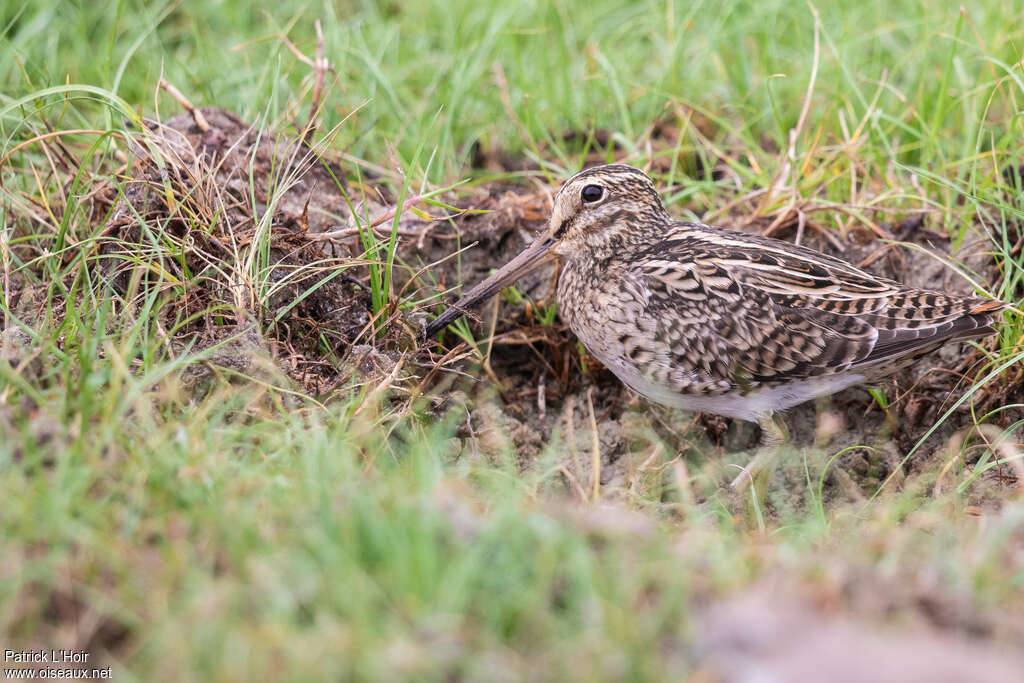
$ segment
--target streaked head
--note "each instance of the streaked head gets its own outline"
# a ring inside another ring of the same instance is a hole
[[[603,249],[618,242],[641,238],[649,231],[663,229],[671,221],[649,176],[641,170],[621,164],[613,164],[584,169],[565,182],[554,198],[552,213],[546,234],[554,240],[550,250],[556,254],[569,255],[580,249]]]
[[[426,326],[425,334],[429,337],[528,272],[548,261],[555,255],[567,257],[582,251],[595,252],[616,250],[633,241],[643,241],[653,231],[663,230],[672,222],[650,178],[641,170],[620,163],[584,169],[565,182],[554,198],[551,218],[545,231],[528,247],[511,261],[471,290],[443,314]]]

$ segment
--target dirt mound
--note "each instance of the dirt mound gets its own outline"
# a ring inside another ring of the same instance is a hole
[[[174,332],[174,348],[218,348],[204,367],[223,366],[245,374],[259,355],[270,359],[311,393],[320,394],[338,382],[337,361],[372,332],[370,293],[359,277],[366,264],[355,239],[318,240],[310,237],[333,230],[350,230],[354,224],[346,171],[301,141],[278,138],[222,109],[209,107],[162,122],[150,121],[131,143],[133,158],[123,185],[105,188],[92,210],[97,217],[109,214],[101,249],[103,274],[121,295],[144,297],[156,288],[172,288],[174,302],[162,308],[161,322]],[[207,374],[193,368],[188,372],[194,380]]]

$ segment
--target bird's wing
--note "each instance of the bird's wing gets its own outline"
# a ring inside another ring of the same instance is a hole
[[[894,281],[876,278],[842,261],[782,241],[690,224],[678,224],[661,242],[646,249],[632,266],[632,274],[645,284],[648,310],[660,321],[659,342],[668,345],[674,362],[699,374],[741,385],[784,381],[885,365],[890,361],[933,348],[944,341],[990,333],[993,313],[1002,309],[1001,303],[906,288]]]

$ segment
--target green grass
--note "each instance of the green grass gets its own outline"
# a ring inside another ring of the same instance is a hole
[[[364,386],[309,399],[267,362],[248,380],[223,371],[204,394],[188,390],[181,374],[218,350],[169,352],[160,316],[190,285],[149,270],[161,287],[143,287],[143,269],[181,257],[183,248],[154,225],[144,254],[122,256],[133,281],[128,294],[114,295],[92,267],[101,226],[82,199],[105,178],[116,178],[137,113],[172,115],[178,107],[155,87],[162,74],[198,105],[216,104],[277,130],[295,133],[307,120],[312,76],[277,37],[284,32],[309,57],[315,50],[313,19],[320,19],[336,83],[327,93],[317,140],[392,173],[393,196],[436,195],[471,175],[474,150],[519,154],[539,164],[535,176],[555,182],[577,168],[599,130],[633,163],[661,162],[660,182],[675,212],[702,215],[779,181],[778,193],[752,197],[722,218],[752,213],[769,221],[793,205],[842,239],[871,225],[888,229],[910,210],[928,210],[928,225],[958,241],[987,230],[1002,279],[993,295],[1017,302],[1024,281],[1017,224],[1024,216],[1020,190],[1008,190],[1002,172],[1021,161],[1024,19],[1000,2],[983,2],[961,15],[958,3],[822,1],[816,54],[813,10],[794,3],[484,3],[457,2],[274,4],[264,11],[243,3],[9,3],[0,8],[0,270],[5,336],[31,351],[0,362],[0,638],[3,647],[84,648],[111,661],[117,680],[388,679],[656,679],[684,677],[702,665],[699,638],[706,604],[773,581],[838,596],[842,609],[889,623],[914,610],[901,592],[958,596],[997,641],[1021,644],[997,614],[1021,615],[1020,499],[976,473],[1010,457],[997,447],[983,453],[976,469],[914,472],[867,503],[829,502],[822,491],[827,469],[842,468],[846,453],[815,452],[795,458],[789,490],[760,492],[744,507],[718,488],[722,465],[709,458],[688,464],[689,481],[671,463],[605,510],[565,494],[556,467],[564,447],[556,435],[524,473],[507,446],[481,457],[453,438],[466,413],[433,414],[426,402],[392,401]],[[393,298],[397,216],[385,241],[363,232],[375,315],[414,303]],[[1023,323],[1014,314],[1000,333],[1000,344],[960,396],[1018,381]],[[269,213],[259,242],[245,254],[248,281],[263,302],[273,293],[265,250]],[[67,184],[58,148],[29,141],[62,128],[101,131],[61,138],[84,169]],[[977,415],[993,443],[1019,427],[1019,400],[1010,396],[995,415]],[[41,284],[45,295],[31,324],[9,297],[11,277]],[[651,138],[656,119],[680,129],[671,147]],[[876,582],[889,586],[879,608],[858,606]],[[955,454],[978,448],[976,439],[951,446]],[[981,524],[970,514],[980,498],[986,503]],[[720,179],[698,171],[718,165]]]
[[[124,2],[118,7],[65,3],[47,7],[9,3],[0,19],[5,27],[4,49],[15,57],[0,76],[4,93],[32,91],[67,81],[103,87],[149,110],[160,73],[199,103],[233,108],[248,120],[305,121],[305,112],[285,111],[294,94],[312,86],[309,73],[276,38],[284,32],[310,57],[314,50],[312,19],[322,19],[328,58],[338,78],[325,116],[328,127],[369,101],[339,133],[338,147],[382,161],[385,144],[394,144],[403,160],[411,160],[424,145],[435,154],[420,154],[419,167],[434,157],[432,180],[463,172],[475,142],[487,148],[542,150],[546,159],[571,159],[559,138],[563,131],[605,127],[623,144],[633,145],[669,102],[700,110],[746,141],[786,148],[789,130],[796,124],[813,63],[814,17],[805,6],[780,12],[773,3],[732,3],[724,9],[700,3],[630,4],[603,2],[583,8],[559,3],[535,3],[505,8],[474,2],[426,2],[347,6],[278,3],[266,10],[228,3],[146,9]],[[871,164],[893,158],[944,172],[991,148],[990,134],[1000,150],[1019,133],[1020,74],[1011,67],[1019,58],[1020,18],[1006,15],[996,3],[974,7],[962,17],[957,4],[908,2],[822,5],[820,55],[809,132],[821,128],[838,139],[842,122],[851,133],[869,111],[863,160]]]

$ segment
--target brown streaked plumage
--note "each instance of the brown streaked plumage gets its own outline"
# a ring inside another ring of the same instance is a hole
[[[667,213],[648,175],[624,164],[585,169],[568,180],[556,195],[548,229],[520,255],[476,287],[426,328],[429,336],[551,256],[559,255],[565,263],[557,289],[559,313],[589,351],[631,388],[655,402],[760,422],[771,413],[850,386],[884,377],[947,342],[990,334],[1003,302],[910,288],[892,280],[873,276],[843,261],[784,241],[675,220]]]

